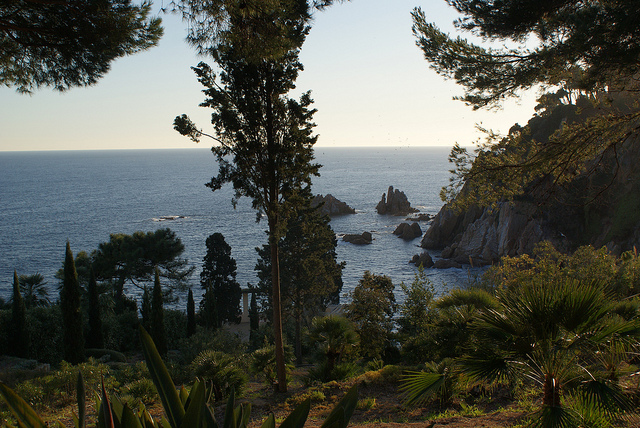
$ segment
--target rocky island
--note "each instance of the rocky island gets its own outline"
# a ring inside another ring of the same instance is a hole
[[[404,192],[394,189],[393,186],[389,186],[387,193],[382,195],[381,201],[377,204],[376,209],[377,213],[383,215],[406,215],[411,213],[415,213],[419,211],[411,206]]]

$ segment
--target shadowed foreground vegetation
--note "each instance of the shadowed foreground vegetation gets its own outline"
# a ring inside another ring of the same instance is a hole
[[[304,332],[302,365],[293,366],[293,350],[287,347],[290,392],[277,395],[272,388],[276,379],[273,346],[266,323],[252,330],[250,341],[239,339],[239,326],[228,325],[218,329],[198,325],[191,336],[187,336],[187,312],[163,309],[168,350],[166,360],[175,383],[193,391],[202,381],[206,388],[209,404],[220,413],[231,394],[242,403],[253,403],[255,425],[272,411],[278,421],[307,399],[314,404],[307,426],[315,424],[352,385],[359,385],[360,397],[351,421],[359,423],[447,423],[462,427],[474,420],[487,426],[612,427],[637,427],[638,381],[640,260],[633,251],[616,258],[605,250],[582,247],[572,255],[561,254],[548,244],[541,244],[533,255],[507,258],[463,289],[452,289],[438,297],[422,271],[410,285],[402,284],[406,299],[398,306],[393,298],[393,285],[387,277],[366,273],[352,294],[343,316],[316,317]],[[127,343],[111,350],[86,349],[88,361],[76,366],[61,361],[61,317],[58,305],[26,308],[29,339],[33,341],[40,328],[49,330],[36,347],[32,342],[29,350],[42,349],[28,360],[4,357],[1,379],[48,420],[64,419],[71,425],[70,413],[75,407],[76,376],[81,371],[89,397],[101,394],[101,375],[107,391],[133,410],[147,409],[154,418],[163,414],[152,370],[143,362],[138,337],[138,315],[132,312],[127,318],[106,312],[102,324],[108,344]],[[13,310],[1,310],[2,344],[8,343]],[[295,338],[295,320],[291,320],[288,342]],[[6,405],[1,406],[3,419],[12,420]],[[45,371],[44,360],[54,368]]]

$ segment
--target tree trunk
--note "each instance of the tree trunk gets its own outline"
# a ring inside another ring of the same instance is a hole
[[[545,379],[543,387],[543,405],[551,407],[561,407],[560,396],[560,384],[558,380],[550,373],[545,374]]]
[[[265,90],[266,137],[267,141],[268,175],[268,192],[266,204],[269,227],[269,237],[271,254],[273,322],[277,378],[278,382],[277,391],[282,392],[287,392],[286,370],[282,332],[281,300],[280,291],[279,246],[278,228],[279,224],[279,192],[280,186],[277,181],[276,170],[276,152],[277,146],[275,138],[273,102],[273,98],[279,95],[274,94],[272,78],[270,71],[272,65],[268,61],[264,66],[268,68]]]
[[[277,388],[278,392],[287,392],[286,370],[282,332],[281,302],[280,289],[279,255],[278,248],[278,240],[275,231],[275,225],[272,227],[272,220],[269,221],[270,236],[272,288],[273,324],[274,335],[277,378],[278,383]]]
[[[297,299],[297,303],[295,307],[295,348],[296,362],[298,365],[302,364],[302,356],[301,333],[302,313],[302,309],[300,306],[300,296],[298,292]]]

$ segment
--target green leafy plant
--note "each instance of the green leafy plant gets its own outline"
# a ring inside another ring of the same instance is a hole
[[[220,426],[216,420],[212,410],[207,404],[209,393],[204,382],[196,380],[189,392],[183,387],[177,390],[149,334],[140,326],[140,334],[144,356],[152,379],[162,402],[166,416],[160,421],[154,420],[144,406],[134,410],[116,396],[109,397],[103,381],[101,395],[97,402],[98,414],[97,428],[189,428],[193,427],[216,428]],[[19,428],[48,428],[34,409],[9,387],[0,382],[0,394],[6,402],[11,412],[17,420]],[[322,428],[343,428],[347,426],[358,400],[357,386],[353,386],[343,397],[323,423]],[[248,425],[251,407],[248,402],[235,407],[235,394],[232,389],[228,399],[222,428],[244,428]],[[307,420],[310,408],[310,398],[301,404],[280,424],[280,428],[302,428]],[[76,386],[78,414],[74,416],[74,428],[86,428],[86,408],[84,382],[80,373]],[[271,413],[262,424],[262,428],[276,428],[275,417]],[[11,425],[7,424],[9,428],[15,428]]]
[[[233,388],[239,395],[247,382],[247,378],[244,371],[237,363],[237,359],[230,355],[222,352],[210,350],[202,351],[192,362],[192,368],[197,378],[202,379],[209,383],[213,393],[215,401],[219,401],[228,396]]]

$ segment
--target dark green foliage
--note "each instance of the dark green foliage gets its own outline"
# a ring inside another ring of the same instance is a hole
[[[446,358],[438,363],[431,362],[425,365],[425,369],[421,372],[410,372],[403,376],[402,386],[400,388],[401,394],[407,405],[419,405],[425,403],[429,398],[434,397],[437,401],[441,410],[450,405],[459,387],[460,374],[455,369],[453,360]]]
[[[39,306],[49,306],[51,302],[48,295],[47,283],[45,280],[43,275],[38,273],[30,275],[20,275],[19,277],[21,293],[24,300],[25,307],[28,308]]]
[[[207,238],[206,242],[207,252],[203,260],[203,266],[201,274],[201,286],[205,291],[201,305],[201,314],[207,326],[220,327],[225,323],[239,323],[242,311],[240,306],[241,294],[240,284],[236,280],[236,261],[231,255],[231,248],[226,242],[223,235],[219,233],[214,233]],[[215,313],[210,312],[215,307]]]
[[[14,276],[11,313],[12,313],[10,329],[10,345],[9,349],[12,355],[24,358],[28,357],[29,339],[26,323],[26,312],[25,303],[21,295],[19,279],[17,274],[14,270]]]
[[[164,312],[162,288],[160,282],[160,278],[158,269],[156,269],[152,296],[151,313],[151,335],[155,343],[159,353],[162,355],[166,355],[167,351],[167,340],[164,322]]]
[[[359,341],[358,336],[355,331],[354,326],[349,320],[341,316],[327,316],[323,317],[314,318],[309,333],[309,339],[319,352],[320,356],[319,361],[321,365],[321,377],[318,379],[324,382],[332,380],[340,380],[344,374],[342,369],[338,368],[348,354],[355,354],[355,348]]]
[[[63,320],[63,348],[64,359],[71,364],[78,364],[84,360],[84,341],[82,328],[83,324],[82,319],[82,312],[80,307],[81,295],[81,291],[69,242],[66,243],[66,253],[64,267],[64,279],[60,295],[60,303]]]
[[[149,288],[146,284],[143,288],[143,292],[142,299],[140,305],[140,312],[142,319],[141,321],[144,328],[150,331],[152,330],[151,324],[152,312],[152,293]]]
[[[398,329],[398,339],[401,344],[401,349],[404,359],[414,363],[421,363],[427,359],[435,357],[434,352],[436,346],[434,346],[433,337],[437,315],[434,306],[434,288],[427,278],[423,269],[421,267],[416,274],[414,281],[408,286],[402,283],[401,287],[405,295],[405,300],[399,307],[399,315],[397,319]]]
[[[240,396],[247,381],[247,377],[245,373],[245,368],[238,365],[238,358],[223,352],[208,350],[200,353],[193,361],[191,366],[194,374],[197,378],[207,381],[212,388],[214,400],[219,401],[229,396],[230,393],[233,389]]]
[[[356,331],[360,337],[360,350],[362,355],[370,359],[382,358],[385,349],[391,345],[393,326],[393,319],[396,309],[395,296],[393,292],[394,286],[390,278],[386,276],[373,274],[367,270],[363,277],[351,293],[352,301],[346,305],[346,317],[356,325]]]
[[[457,27],[490,40],[509,39],[517,44],[515,49],[487,49],[473,45],[462,38],[452,39],[426,20],[426,14],[418,8],[413,13],[413,31],[426,58],[438,73],[455,80],[466,88],[465,101],[477,107],[497,102],[521,89],[525,89],[538,84],[557,84],[567,79],[575,79],[574,85],[585,90],[615,84],[624,79],[635,76],[640,49],[637,24],[633,18],[640,14],[640,6],[635,2],[583,2],[576,0],[542,3],[531,0],[510,0],[499,3],[489,0],[446,0],[463,16],[455,22]],[[533,48],[524,42],[533,36],[538,43]]]
[[[314,317],[322,314],[329,303],[339,303],[339,294],[342,289],[342,269],[345,264],[337,262],[336,248],[337,244],[335,233],[329,225],[330,218],[311,205],[312,197],[310,187],[306,187],[290,201],[292,208],[286,227],[286,232],[279,242],[279,252],[281,287],[282,316],[294,323],[294,340],[296,356],[300,364],[302,356],[302,328],[309,325]],[[258,285],[263,312],[271,313],[271,253],[269,244],[258,250],[260,258],[256,267],[260,281]]]
[[[171,309],[165,308],[163,312],[164,325],[166,337],[167,348],[171,350],[175,349],[180,350],[183,342],[188,339],[186,335],[187,319],[187,315],[184,311],[177,309]]]
[[[111,281],[115,290],[116,311],[123,311],[125,285],[128,283],[149,282],[153,280],[155,269],[159,268],[162,276],[170,280],[172,286],[180,286],[192,273],[195,267],[188,267],[188,261],[180,258],[184,250],[184,245],[174,232],[167,228],[145,233],[140,231],[135,232],[131,235],[121,234],[111,234],[109,242],[101,243],[92,255],[97,279]]]
[[[63,348],[63,319],[60,305],[53,305],[48,307],[38,307],[30,309],[27,313],[27,324],[31,343],[30,346],[30,357],[40,362],[57,365],[64,359]]]
[[[89,326],[86,338],[86,348],[104,348],[104,339],[102,329],[102,323],[100,297],[98,287],[93,269],[91,267],[87,292],[88,296],[88,310]]]
[[[111,312],[104,315],[103,322],[103,329],[106,348],[117,350],[121,352],[127,352],[139,350],[139,341],[137,340],[138,330],[138,326],[140,322],[137,309],[133,308],[129,310],[128,308],[120,313]]]
[[[191,337],[195,333],[196,329],[196,323],[195,304],[191,287],[188,292],[187,307],[187,315],[186,336]]]
[[[163,426],[172,428],[189,427],[216,428],[220,426],[215,419],[213,410],[207,404],[209,395],[203,382],[196,380],[189,392],[183,387],[177,389],[149,334],[141,328],[142,347],[149,372],[164,408],[165,417],[160,421],[154,421],[142,402],[137,402],[133,409],[129,403],[115,396],[108,396],[104,378],[101,383],[101,395],[95,390],[91,391],[95,396],[100,396],[96,401],[97,428],[118,426],[124,428]],[[29,404],[10,388],[0,381],[0,394],[20,427],[43,428],[47,426]],[[78,416],[74,418],[74,427],[81,428],[86,427],[86,396],[84,379],[89,375],[92,379],[108,370],[106,366],[94,367],[83,364],[74,382],[71,382],[76,393],[78,412]],[[353,386],[334,408],[321,427],[346,428],[358,402],[357,386]],[[230,428],[243,428],[249,424],[251,404],[243,404],[235,408],[235,392],[231,389],[222,426]],[[290,428],[303,428],[310,410],[309,398],[290,413],[280,426]],[[261,426],[264,428],[276,428],[275,417],[271,413]],[[65,369],[67,373],[70,366],[66,363]]]
[[[216,77],[211,67],[202,62],[194,70],[205,88],[206,100],[200,105],[213,108],[212,121],[216,135],[203,134],[185,114],[175,118],[174,129],[197,142],[204,135],[220,142],[211,149],[219,165],[219,173],[207,185],[214,191],[220,189],[224,183],[232,183],[235,191],[234,201],[243,196],[251,198],[259,220],[264,213],[268,223],[269,244],[271,248],[273,325],[279,389],[286,392],[286,382],[282,325],[278,244],[290,211],[291,196],[310,182],[311,176],[317,173],[319,166],[313,163],[313,147],[317,138],[312,132],[314,125],[312,121],[315,110],[311,108],[312,100],[309,93],[304,93],[298,102],[288,96],[302,67],[297,57],[308,30],[312,7],[324,7],[330,5],[331,1],[309,3],[305,2],[272,1],[246,2],[220,1],[212,5],[198,0],[185,0],[177,5],[191,25],[189,40],[203,52],[213,57],[220,71]]]
[[[93,84],[106,73],[115,59],[144,50],[157,44],[163,32],[160,18],[150,19],[151,3],[133,4],[128,0],[79,0],[45,1],[16,0],[3,3],[0,7],[0,83],[15,88],[20,92],[27,92],[42,86],[51,86],[58,90],[65,90],[71,87]]]
[[[571,409],[564,397],[587,395],[593,406],[614,413],[629,410],[629,399],[622,394],[617,375],[624,361],[631,356],[631,343],[637,343],[638,335],[637,320],[627,321],[611,315],[614,306],[613,295],[603,284],[596,281],[583,281],[572,279],[558,279],[550,281],[534,281],[514,287],[505,287],[497,290],[498,309],[483,309],[473,323],[478,335],[477,345],[471,355],[461,360],[464,371],[476,379],[511,380],[518,378],[535,380],[540,387],[543,408],[540,415],[545,422],[544,426],[559,426],[553,415]]]

